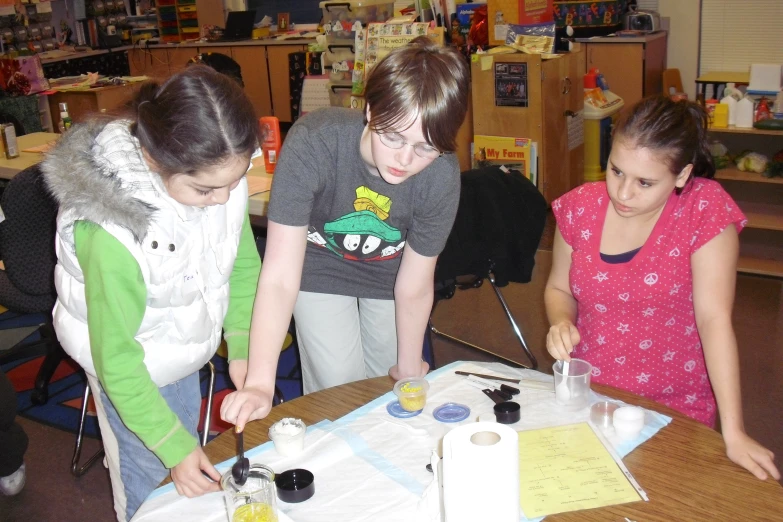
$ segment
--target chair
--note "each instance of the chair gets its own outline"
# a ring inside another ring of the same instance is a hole
[[[91,389],[88,383],[85,383],[80,419],[79,427],[73,453],[71,465],[71,471],[72,475],[78,478],[85,474],[94,463],[105,454],[104,449],[100,449],[81,466],[79,464],[81,453],[85,423],[88,407],[89,398],[91,394]],[[203,447],[207,444],[211,421],[212,407],[216,374],[215,367],[211,361],[208,361],[206,366],[210,372],[208,383],[207,401],[203,429],[200,442]]]
[[[673,94],[683,92],[683,88],[679,69],[675,68],[670,69],[665,69],[662,74],[663,94],[670,97]]]
[[[219,72],[235,80],[240,86],[244,88],[244,84],[241,71],[241,67],[234,59],[227,55],[221,53],[209,52],[196,55],[188,61],[188,65],[200,63],[206,65]]]
[[[34,404],[42,405],[48,401],[48,383],[65,354],[57,339],[52,323],[52,311],[56,298],[54,279],[54,270],[56,263],[55,243],[57,204],[45,188],[40,168],[36,165],[19,172],[9,183],[0,200],[5,219],[0,225],[0,248],[5,269],[0,272],[0,303],[11,311],[28,314],[35,313],[45,313],[44,323],[40,325],[41,340],[32,343],[20,344],[2,353],[0,358],[3,362],[23,358],[42,346],[46,348],[46,355],[37,375],[31,399]]]
[[[489,281],[514,333],[530,363],[529,368],[537,369],[538,363],[528,346],[500,290],[510,282],[526,283],[530,281],[535,261],[535,255],[546,222],[547,202],[532,183],[519,172],[498,167],[489,167],[462,172],[460,202],[455,222],[445,247],[438,260],[435,275],[435,298],[432,314],[441,300],[452,298],[457,289],[463,290],[481,287],[485,278]],[[429,324],[430,332],[468,347],[494,355],[516,365],[520,363],[494,354],[489,350],[442,332],[433,323],[431,314]]]

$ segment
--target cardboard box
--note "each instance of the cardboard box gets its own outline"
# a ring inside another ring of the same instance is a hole
[[[554,20],[553,9],[553,0],[519,0],[518,17],[518,25],[530,25],[551,22]]]

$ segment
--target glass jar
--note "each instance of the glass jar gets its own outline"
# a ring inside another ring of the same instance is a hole
[[[236,484],[230,468],[221,478],[221,487],[224,493],[229,522],[278,522],[276,502],[275,475],[273,469],[261,464],[251,464],[246,482],[241,486]]]

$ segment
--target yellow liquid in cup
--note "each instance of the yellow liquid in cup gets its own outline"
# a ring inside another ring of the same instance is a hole
[[[251,503],[240,506],[235,512],[232,519],[232,522],[278,522],[277,513],[268,504],[262,503]]]

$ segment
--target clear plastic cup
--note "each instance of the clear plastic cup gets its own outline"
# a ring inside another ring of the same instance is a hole
[[[427,380],[422,378],[414,378],[412,379],[404,379],[397,382],[393,389],[398,398],[400,405],[404,410],[413,412],[422,410],[426,404],[427,394],[429,388],[429,384]]]
[[[273,441],[275,448],[280,455],[285,456],[290,456],[298,454],[303,450],[306,428],[304,422],[299,419],[293,418],[284,418],[272,425],[269,430],[269,438]]]
[[[221,486],[224,494],[229,522],[278,522],[276,499],[275,474],[272,469],[261,464],[251,464],[246,482],[240,486],[235,482],[230,469],[221,477]]]
[[[571,411],[575,411],[585,408],[589,405],[590,393],[590,385],[592,366],[589,362],[579,359],[572,358],[569,367],[568,375],[564,376],[562,372],[563,365],[563,361],[556,361],[553,366],[556,402],[564,409]]]

